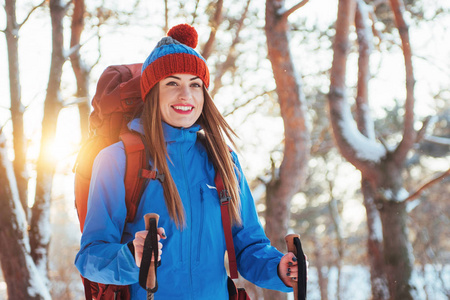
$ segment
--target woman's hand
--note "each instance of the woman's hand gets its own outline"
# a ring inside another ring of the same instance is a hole
[[[289,252],[281,258],[281,260],[278,266],[278,273],[280,278],[286,286],[292,287],[293,283],[294,282],[298,281],[298,263],[297,259],[293,253]],[[305,255],[307,270],[309,264],[306,255]]]
[[[133,243],[135,250],[135,258],[136,264],[139,268],[140,267],[142,259],[144,244],[145,240],[147,236],[148,232],[147,230],[143,230],[143,231],[136,232],[135,237],[134,241],[133,239]],[[162,237],[162,239],[166,239],[164,228],[161,227],[157,229],[158,243],[158,261],[160,261],[161,260],[162,250],[163,245],[160,241]],[[154,258],[152,258],[153,262]]]

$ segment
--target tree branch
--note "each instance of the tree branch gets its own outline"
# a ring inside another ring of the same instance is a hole
[[[444,146],[450,146],[450,138],[434,136],[430,135],[425,135],[424,140],[431,143]]]
[[[416,133],[413,126],[414,124],[414,105],[415,101],[414,94],[414,88],[415,82],[413,70],[411,44],[410,46],[409,30],[403,14],[405,9],[403,0],[390,0],[390,4],[394,15],[395,23],[400,35],[405,65],[406,83],[406,98],[404,107],[405,111],[404,118],[404,123],[403,136],[402,140],[395,151],[395,159],[399,164],[405,159],[407,154],[414,144]]]
[[[39,4],[31,9],[31,10],[22,22],[22,24],[21,22],[18,26],[19,30],[27,21],[35,10],[42,6],[46,3],[46,0],[43,1]]]
[[[407,197],[404,201],[407,202],[411,201],[415,199],[426,189],[437,183],[438,183],[446,177],[450,175],[450,167],[447,171],[436,177],[423,185],[419,188],[413,193]]]
[[[222,16],[223,6],[223,0],[220,0],[216,3],[214,15],[210,21],[211,23],[211,31],[208,39],[203,48],[202,55],[206,61],[212,52],[215,40],[218,28],[222,22],[223,18]],[[197,3],[198,5],[198,0]]]
[[[284,12],[281,17],[282,18],[287,19],[289,16],[300,8],[307,4],[310,1],[308,0],[302,0],[302,1],[298,3],[289,9]]]
[[[355,19],[355,23],[359,48],[358,67],[357,95],[356,98],[356,120],[359,131],[368,138],[373,140],[375,139],[374,124],[370,115],[368,94],[369,88],[369,82],[371,75],[369,66],[373,37],[371,29],[368,24],[369,14],[367,6],[363,0],[357,0]]]
[[[429,116],[425,118],[426,119],[422,122],[422,126],[421,128],[418,132],[415,141],[415,143],[420,143],[425,136],[428,128],[429,128],[430,122],[430,121],[432,117]]]
[[[214,83],[214,87],[211,93],[213,97],[222,86],[221,78],[229,68],[235,66],[235,62],[236,58],[235,51],[236,46],[240,40],[240,33],[243,27],[245,19],[246,19],[249,7],[251,0],[247,0],[246,6],[239,21],[238,20],[235,36],[229,49],[227,57],[224,63],[218,66],[215,76]]]

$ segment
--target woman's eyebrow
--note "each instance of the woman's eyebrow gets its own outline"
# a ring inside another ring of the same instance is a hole
[[[190,79],[190,81],[192,81],[200,78],[198,77],[200,76],[197,76]]]
[[[181,80],[181,78],[171,75],[166,77],[167,78],[172,78],[176,79]]]

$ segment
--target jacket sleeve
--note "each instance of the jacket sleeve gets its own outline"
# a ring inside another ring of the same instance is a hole
[[[125,156],[123,145],[119,143],[104,149],[99,154],[94,162],[88,201],[88,210],[81,240],[81,246],[75,260],[75,264],[82,276],[92,281],[107,284],[113,284],[126,285],[138,282],[139,269],[136,265],[134,258],[126,243],[122,243],[121,239],[125,224],[126,214],[124,178],[125,166]]]
[[[246,279],[259,286],[264,288],[282,291],[283,292],[291,292],[292,288],[286,286],[281,280],[278,275],[277,268],[283,254],[271,245],[269,240],[266,236],[257,214],[253,198],[250,191],[248,184],[243,174],[242,169],[235,154],[233,152],[233,158],[237,167],[239,172],[238,177],[240,187],[241,207],[242,226],[233,226],[233,237],[239,273]]]

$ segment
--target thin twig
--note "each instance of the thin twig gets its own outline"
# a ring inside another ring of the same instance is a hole
[[[448,170],[440,175],[429,181],[416,190],[416,191],[408,196],[404,201],[407,202],[411,201],[417,198],[424,190],[437,183],[444,179],[446,177],[450,175],[450,167]]]
[[[250,99],[249,99],[244,103],[238,106],[233,108],[230,112],[227,112],[223,113],[223,116],[226,117],[235,113],[238,109],[242,108],[247,105],[254,101],[255,100],[265,95],[268,95],[276,91],[274,90],[270,90],[272,91],[266,91]]]
[[[416,139],[415,143],[420,143],[424,137],[429,126],[431,118],[429,115],[428,117],[424,118],[426,119],[422,122],[422,126],[421,129],[417,132]]]
[[[40,7],[44,5],[46,1],[45,0],[43,1],[38,5],[32,8],[31,10],[25,18],[22,23],[21,22],[18,26],[19,30],[27,21],[30,17],[33,12]]]
[[[293,13],[297,10],[305,5],[310,1],[308,0],[302,0],[302,1],[298,3],[283,13],[281,17],[285,19],[286,19]]]

